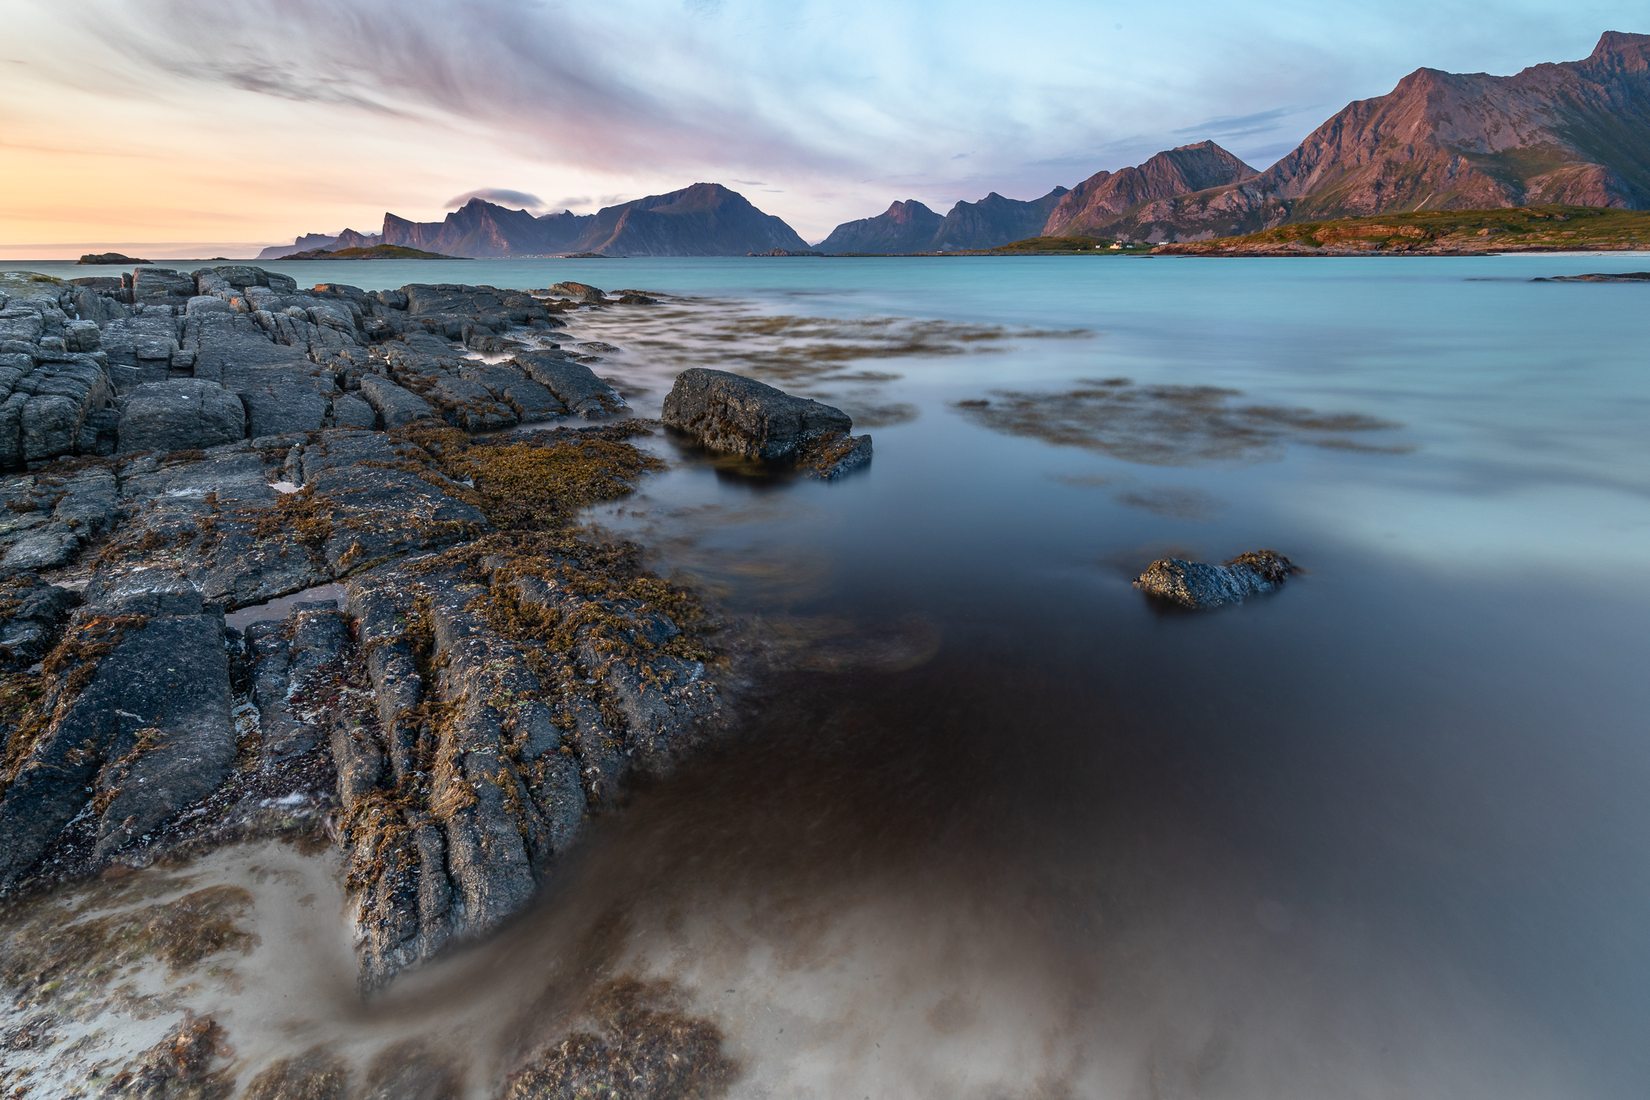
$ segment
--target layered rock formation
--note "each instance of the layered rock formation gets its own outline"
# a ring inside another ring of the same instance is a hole
[[[1058,236],[1101,235],[1114,227],[1118,219],[1145,204],[1253,178],[1257,171],[1211,140],[1158,153],[1140,165],[1115,172],[1102,171],[1088,178],[1062,197],[1040,231],[1043,235]]]
[[[984,248],[1038,235],[1120,237],[1152,241],[1194,240],[1250,232],[1290,222],[1414,211],[1493,209],[1551,204],[1650,209],[1650,36],[1607,31],[1589,57],[1575,62],[1539,64],[1512,76],[1453,74],[1423,67],[1408,75],[1386,96],[1354,102],[1329,119],[1281,161],[1260,173],[1208,140],[1159,153],[1137,167],[1097,173],[1062,197],[1058,188],[1043,221],[1017,223],[1016,236],[999,239],[992,232],[959,230],[984,218],[995,195],[969,210],[961,203],[946,220],[960,228],[939,231],[929,249]],[[879,219],[839,226],[838,234]],[[857,238],[871,241],[878,235],[859,228]],[[993,214],[990,219],[1006,229],[1012,221]]]
[[[1421,210],[1489,209],[1553,203],[1638,209],[1650,207],[1650,36],[1607,32],[1589,57],[1575,62],[1540,64],[1508,77],[1417,69],[1384,96],[1352,103],[1323,124],[1290,154],[1258,176],[1230,185],[1144,204],[1114,223],[1119,230],[1162,239],[1231,235],[1294,221]]]
[[[0,279],[16,433],[0,497],[0,830],[0,894],[246,835],[331,830],[347,862],[363,984],[373,986],[445,946],[491,930],[523,906],[593,814],[612,804],[634,772],[660,770],[717,725],[721,697],[702,615],[692,598],[639,568],[634,547],[586,542],[568,526],[581,505],[621,495],[655,463],[627,441],[651,426],[630,420],[583,428],[574,417],[607,418],[624,407],[613,388],[558,353],[551,336],[564,303],[486,287],[439,285],[372,293],[333,284],[306,291],[257,268],[221,267],[183,273],[145,267],[120,280]],[[502,437],[497,430],[558,417],[570,426]],[[466,345],[514,356],[495,363],[466,356]]]

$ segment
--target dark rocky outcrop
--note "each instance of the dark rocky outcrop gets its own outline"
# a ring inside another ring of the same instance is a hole
[[[656,462],[627,440],[652,428],[634,420],[491,439],[468,434],[572,415],[608,416],[625,408],[614,388],[555,351],[551,309],[530,294],[445,284],[374,293],[332,284],[300,292],[289,278],[231,264],[187,274],[151,268],[84,286],[19,275],[0,275],[0,321],[13,382],[14,472],[0,477],[0,896],[251,835],[319,834],[331,819],[347,862],[364,985],[374,986],[449,944],[488,932],[525,906],[593,815],[615,804],[633,774],[661,771],[718,726],[721,700],[706,619],[689,595],[642,571],[635,548],[588,542],[568,526],[582,505],[623,495]],[[465,354],[476,342],[517,355],[491,364]]]
[[[1628,272],[1624,273],[1592,273],[1577,275],[1545,277],[1532,280],[1539,282],[1580,282],[1603,283],[1650,283],[1650,272]]]
[[[124,266],[129,267],[150,264],[151,260],[130,257],[116,252],[82,255],[77,262],[79,265]]]
[[[628,407],[623,398],[612,386],[598,378],[588,367],[552,353],[524,353],[515,357],[511,362],[533,381],[544,387],[558,403],[572,413],[591,419],[598,419],[624,411]]]
[[[1136,587],[1154,597],[1188,609],[1207,609],[1241,602],[1253,596],[1274,591],[1299,570],[1289,559],[1271,550],[1261,550],[1242,554],[1218,566],[1175,558],[1160,559],[1151,563],[1135,582]]]
[[[690,436],[707,449],[760,462],[794,467],[827,480],[866,466],[872,457],[870,436],[851,437],[852,420],[845,412],[817,401],[793,396],[766,384],[736,374],[695,367],[679,375],[663,406],[664,424]]]

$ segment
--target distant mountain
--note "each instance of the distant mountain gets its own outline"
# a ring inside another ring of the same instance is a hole
[[[1067,190],[1060,186],[1041,198],[1027,201],[1009,199],[994,192],[977,202],[957,202],[944,218],[914,199],[893,203],[882,215],[841,224],[817,247],[824,253],[899,253],[988,249],[1038,234],[1052,210]]]
[[[337,236],[311,234],[298,238],[293,245],[264,248],[259,259],[276,259],[307,251],[396,246],[457,257],[482,258],[563,254],[581,252],[609,255],[740,255],[777,249],[803,251],[808,246],[786,223],[757,209],[742,196],[718,184],[700,183],[666,195],[648,197],[604,209],[593,215],[576,215],[568,211],[540,216],[474,198],[439,222],[416,222],[386,212],[381,234],[367,235],[348,230]]]
[[[1139,166],[1096,173],[1063,196],[1041,229],[1043,236],[1095,235],[1127,213],[1148,203],[1255,178],[1257,171],[1210,140],[1158,153]]]
[[[915,199],[894,202],[882,215],[841,224],[816,249],[826,253],[900,253],[928,251],[944,220],[941,216]]]
[[[1634,209],[1650,208],[1650,35],[1606,32],[1589,58],[1574,62],[1540,64],[1508,77],[1417,69],[1385,96],[1354,102],[1325,122],[1292,152],[1254,179],[1146,204],[1116,220],[1110,228],[1160,239],[1192,239],[1252,231],[1290,222],[1407,211],[1488,209],[1554,203]]]
[[[775,250],[806,251],[809,246],[782,220],[759,210],[741,195],[719,184],[701,183],[661,196],[652,196],[601,210],[588,218],[572,251],[588,251],[609,255],[686,256],[741,255]]]
[[[1028,201],[1012,200],[994,192],[975,203],[959,202],[949,211],[932,244],[934,251],[949,251],[992,248],[1039,234],[1051,212],[1067,192],[1064,187],[1057,187],[1040,198]]]
[[[258,255],[258,260],[270,260],[296,257],[298,254],[345,249],[370,248],[382,244],[381,235],[362,234],[351,229],[346,229],[338,235],[315,233],[299,236],[291,246],[272,246],[264,248]]]
[[[266,247],[259,253],[257,259],[262,260],[270,260],[279,259],[300,252],[329,248],[337,241],[337,235],[321,233],[311,233],[298,236],[292,245],[279,245]]]

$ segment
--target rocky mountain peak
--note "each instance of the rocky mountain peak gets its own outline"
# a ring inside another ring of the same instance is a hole
[[[1644,72],[1650,69],[1650,35],[1606,30],[1601,36],[1588,61],[1628,72]]]

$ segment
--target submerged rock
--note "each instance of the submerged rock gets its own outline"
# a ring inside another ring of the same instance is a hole
[[[1135,586],[1150,595],[1190,609],[1205,609],[1242,602],[1252,596],[1274,591],[1299,569],[1287,558],[1270,549],[1243,553],[1219,566],[1173,558],[1160,559],[1151,563],[1135,582]]]
[[[871,457],[871,437],[851,437],[852,419],[840,409],[809,399],[796,397],[764,383],[732,373],[696,367],[681,373],[663,404],[663,423],[693,437],[707,449],[756,461],[792,466],[827,480],[867,465]]]

